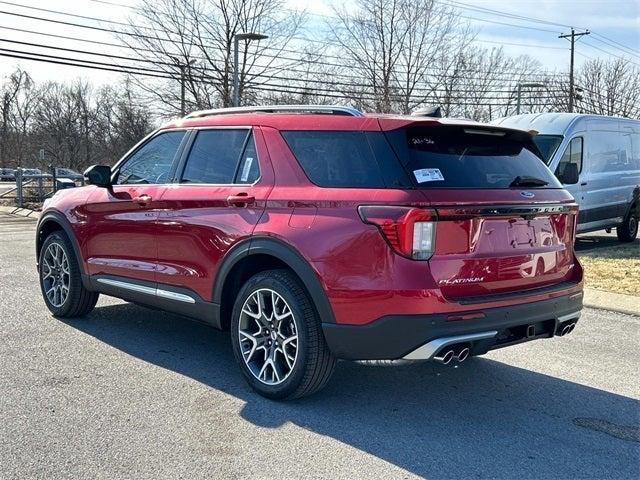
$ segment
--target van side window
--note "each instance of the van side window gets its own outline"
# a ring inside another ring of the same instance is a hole
[[[590,169],[591,173],[600,173],[620,171],[627,169],[627,165],[626,151],[623,145],[621,136],[618,131],[606,131],[594,131],[589,138],[590,146]]]
[[[623,153],[626,161],[625,166],[627,170],[635,170],[640,169],[640,134],[634,132],[629,129],[625,128],[622,133],[622,135],[625,140],[625,150]]]
[[[559,179],[563,176],[566,165],[572,163],[576,164],[579,174],[582,170],[583,156],[583,137],[574,137],[566,148],[561,158],[555,173]]]

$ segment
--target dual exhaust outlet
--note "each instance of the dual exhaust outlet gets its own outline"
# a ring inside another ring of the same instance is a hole
[[[459,363],[463,362],[468,358],[470,354],[470,348],[464,345],[453,346],[444,348],[433,357],[434,361],[443,365],[446,365],[450,363],[455,360]]]
[[[566,324],[558,331],[557,335],[559,336],[563,336],[571,333],[574,329],[577,323],[573,322],[571,323]]]

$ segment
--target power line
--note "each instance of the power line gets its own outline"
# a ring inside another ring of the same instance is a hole
[[[640,66],[640,63],[637,63],[625,57],[614,54],[588,42],[584,41],[583,44],[591,48],[607,54],[612,56],[616,58],[624,60],[634,65],[639,66]]]
[[[93,30],[103,31],[113,33],[117,33],[138,38],[144,38],[174,44],[175,40],[167,38],[150,37],[116,30],[64,21],[5,11],[0,10],[0,14],[12,15],[40,21],[42,21]],[[308,64],[323,65],[333,67],[351,68],[353,65],[338,63],[325,62],[320,60],[310,59],[305,59],[304,63]],[[301,62],[300,57],[296,58],[288,57],[281,55],[270,55],[262,52],[258,54],[267,58],[282,60],[288,60],[296,62]],[[531,78],[545,78],[551,76],[559,76],[556,74],[548,74],[541,73],[527,75]],[[490,72],[479,70],[464,70],[463,73],[490,73]],[[499,74],[506,75],[521,75],[522,72],[512,72],[504,71]],[[215,50],[224,51],[221,47],[209,45],[203,45]],[[433,70],[448,71],[445,69],[432,66],[425,71]],[[168,52],[156,51],[154,52],[167,54]],[[150,49],[142,49],[145,51],[155,51]],[[292,51],[299,55],[300,51]],[[397,69],[393,73],[401,73]],[[136,48],[138,47],[125,46],[128,48]],[[180,56],[180,53],[175,54]],[[285,49],[280,50],[285,51]]]
[[[0,39],[1,41],[39,48],[50,49],[86,55],[137,61],[130,57],[117,56],[95,52],[57,47],[27,42]],[[330,85],[335,87],[356,88],[370,88],[374,86],[368,83],[340,82],[329,80],[324,80],[317,82],[322,87],[311,87],[306,84],[297,88],[312,89],[319,91],[333,91],[323,87]],[[15,54],[36,55],[68,61],[89,63],[99,65],[107,65],[103,62],[95,62],[83,59],[64,57],[45,55],[38,52],[32,52],[4,49],[0,49]],[[269,80],[280,80],[288,82],[296,81],[305,82],[309,81],[268,74],[257,74],[251,77],[266,78],[262,84],[269,85]],[[441,87],[415,87],[411,89],[414,95],[432,94],[444,94]],[[109,64],[113,66],[161,74],[171,74],[171,72],[129,65]],[[513,89],[501,90],[494,87],[483,91],[483,95],[494,94],[513,94]],[[213,71],[209,69],[204,69],[196,68],[196,74],[190,74],[190,78],[219,79],[205,74],[198,73],[202,71]],[[477,92],[475,90],[455,88],[448,92],[452,95],[463,95]],[[164,65],[179,67],[179,65],[166,63]],[[545,93],[551,93],[552,89],[545,89]],[[261,85],[255,82],[248,82],[252,85]],[[392,88],[398,89],[393,85]]]
[[[149,69],[135,70],[118,65],[70,58],[29,52],[24,52],[0,48],[0,56],[4,57],[36,61],[54,64],[86,68],[159,78],[177,80],[177,78],[164,72]],[[375,101],[376,97],[369,92],[347,91],[338,92],[334,89],[316,87],[283,85],[265,82],[265,83],[251,83],[247,85],[251,90],[300,95],[309,94],[330,98],[353,99]],[[504,102],[488,102],[488,100],[508,100],[509,97],[493,97],[486,95],[477,101],[462,100],[456,97],[457,92],[451,92],[449,96],[457,106],[475,106],[490,105],[501,106]],[[198,83],[211,83],[212,78],[204,76],[197,76],[193,80]],[[444,96],[444,92],[433,92],[432,95],[422,96],[413,96],[413,98],[432,98],[437,101],[436,95]],[[403,95],[391,93],[390,98],[398,100],[403,99]],[[552,96],[539,96],[540,100],[555,98]]]

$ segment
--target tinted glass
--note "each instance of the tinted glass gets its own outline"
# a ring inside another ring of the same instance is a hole
[[[326,187],[385,187],[381,172],[364,133],[360,132],[340,131],[290,131],[283,132],[283,136],[308,177],[315,184]]]
[[[199,131],[191,149],[181,181],[188,183],[229,184],[233,183],[241,153],[250,132],[245,129],[240,130],[228,129],[212,129]]]
[[[547,182],[547,188],[561,188],[560,184],[542,161],[540,152],[525,132],[508,132],[467,127],[447,127],[417,127],[390,131],[387,135],[401,160],[419,188],[459,188],[494,189],[508,188],[517,177],[534,177]]]
[[[561,158],[556,171],[556,175],[562,179],[566,165],[572,163],[576,164],[579,174],[582,170],[583,156],[582,152],[583,150],[583,137],[577,137],[572,139],[566,148]]]
[[[535,135],[533,140],[541,154],[543,159],[548,166],[552,157],[556,151],[563,139],[563,136],[551,135]]]
[[[240,159],[240,162],[234,183],[247,184],[251,184],[257,181],[260,175],[256,149],[252,133],[248,140],[244,151]]]
[[[116,184],[160,184],[168,182],[174,157],[184,136],[184,131],[173,131],[160,134],[151,139],[129,157],[120,168]]]

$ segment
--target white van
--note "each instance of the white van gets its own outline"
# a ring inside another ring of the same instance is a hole
[[[500,126],[538,132],[534,139],[547,164],[580,205],[578,233],[615,228],[620,241],[627,242],[633,241],[637,236],[640,205],[640,121],[623,118],[569,113],[542,113],[518,115],[499,119],[491,123]]]

